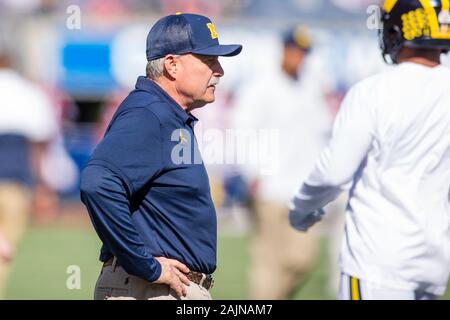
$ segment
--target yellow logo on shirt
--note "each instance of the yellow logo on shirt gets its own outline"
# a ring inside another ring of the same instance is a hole
[[[207,23],[207,26],[210,31],[211,35],[211,38],[214,39],[218,38],[218,33],[217,35],[216,29],[213,23]]]
[[[179,137],[180,139],[180,144],[185,144],[183,143],[187,142],[187,140],[185,136],[184,137],[183,129],[180,129]]]

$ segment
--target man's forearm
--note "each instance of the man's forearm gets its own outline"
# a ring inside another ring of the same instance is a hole
[[[81,199],[87,208],[94,226],[100,238],[103,242],[112,252],[127,272],[134,275],[152,282],[159,278],[161,271],[161,266],[156,260],[147,250],[143,241],[132,223],[128,197],[126,190],[120,177],[110,170],[101,166],[93,165],[86,167],[83,171],[81,185]]]

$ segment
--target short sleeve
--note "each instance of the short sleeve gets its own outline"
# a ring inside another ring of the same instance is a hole
[[[148,183],[162,168],[162,141],[160,124],[159,120],[153,112],[145,107],[137,107],[128,109],[118,114],[113,120],[105,136],[96,149],[89,164],[97,164],[105,166],[122,177],[128,187],[130,192],[134,193],[138,191]]]
[[[28,89],[25,105],[26,103],[27,117],[23,120],[25,133],[30,140],[34,142],[42,142],[49,141],[57,135],[59,129],[56,114],[50,98],[46,94],[46,93],[39,88],[32,87]]]

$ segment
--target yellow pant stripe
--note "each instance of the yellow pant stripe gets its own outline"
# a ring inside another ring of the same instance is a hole
[[[351,300],[361,300],[360,290],[359,279],[351,276],[350,279],[350,286]]]

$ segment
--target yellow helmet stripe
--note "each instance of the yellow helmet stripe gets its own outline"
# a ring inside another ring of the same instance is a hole
[[[383,10],[387,12],[388,13],[390,13],[393,8],[398,1],[399,0],[387,0],[385,2],[384,1]]]
[[[441,7],[442,5],[441,11],[449,11],[450,7],[450,0],[441,0]],[[430,9],[430,8],[434,10],[431,4],[430,0],[420,0],[420,2],[425,9]]]
[[[399,0],[386,0],[384,3],[383,8],[385,11],[389,13],[393,8],[398,1]],[[442,11],[449,11],[450,9],[450,0],[441,0],[442,7]],[[429,0],[423,0],[425,1],[420,1],[422,5],[425,8],[427,6],[431,7]]]
[[[430,25],[431,33],[431,37],[434,39],[450,39],[450,30],[448,27],[440,28],[436,11],[431,4],[429,0],[419,0],[425,11],[428,17]],[[441,0],[441,6],[442,4],[441,12],[448,11],[450,6],[449,0]]]

